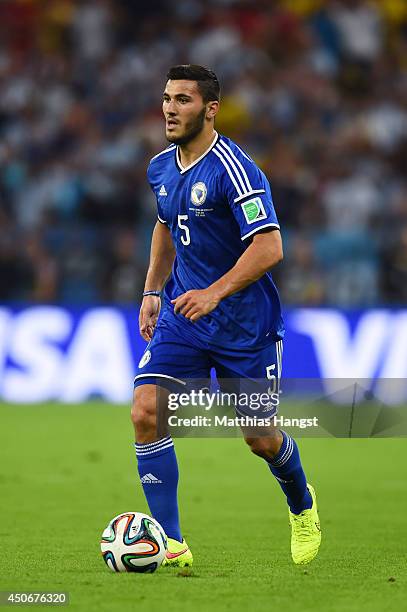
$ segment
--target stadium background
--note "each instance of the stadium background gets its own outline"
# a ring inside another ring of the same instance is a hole
[[[185,532],[196,555],[195,581],[172,581],[173,574],[159,572],[143,584],[143,596],[131,576],[110,577],[97,556],[99,532],[113,515],[130,508],[147,509],[137,485],[128,410],[133,369],[144,346],[137,333],[137,318],[156,206],[144,175],[149,158],[165,146],[159,103],[168,66],[189,61],[209,65],[217,72],[223,85],[222,109],[216,128],[246,148],[268,175],[283,233],[286,257],[275,273],[286,310],[288,331],[284,368],[287,376],[407,377],[407,264],[406,111],[407,3],[402,0],[282,1],[194,0],[133,2],[129,0],[2,0],[0,10],[0,396],[9,403],[0,404],[0,483],[2,490],[0,589],[69,589],[73,609],[111,610],[115,603],[121,609],[179,609],[180,598],[196,610],[245,609],[253,605],[253,591],[259,606],[270,607],[270,589],[275,605],[287,609],[315,610],[317,600],[324,611],[399,610],[405,601],[404,525],[405,485],[404,440],[300,440],[307,471],[319,486],[326,541],[318,560],[304,573],[294,573],[288,555],[284,501],[270,485],[269,477],[235,440],[177,440],[177,449],[183,469],[181,495]],[[77,403],[95,395],[109,402]],[[68,405],[40,403],[54,398]]]
[[[178,62],[199,62],[215,68],[223,85],[222,108],[216,128],[245,146],[269,177],[284,237],[285,261],[274,272],[286,311],[287,335],[284,366],[285,376],[360,377],[407,377],[407,318],[403,310],[383,311],[407,304],[407,197],[405,162],[407,157],[406,68],[407,5],[403,0],[322,2],[317,0],[266,1],[200,0],[139,2],[99,0],[7,1],[0,2],[1,38],[0,65],[0,346],[0,395],[11,402],[98,395],[110,400],[125,401],[132,395],[129,380],[145,344],[137,334],[137,311],[148,261],[151,232],[156,216],[155,202],[144,175],[150,157],[165,146],[160,103],[167,67]],[[101,333],[89,333],[79,314],[100,305],[127,308],[108,331],[116,313],[99,312]],[[88,347],[74,372],[83,394],[64,391],[72,346]],[[91,371],[91,382],[79,381],[81,372]],[[400,339],[389,352],[389,337]],[[114,380],[115,363],[121,391]],[[328,358],[329,348],[337,353],[335,359]],[[31,308],[45,303],[53,309]],[[286,310],[301,306],[313,311]]]
[[[407,157],[406,70],[406,3],[402,0],[322,2],[317,0],[258,1],[196,0],[134,2],[122,0],[4,1],[0,3],[1,36],[0,59],[0,233],[0,301],[5,302],[89,303],[106,302],[133,304],[140,298],[148,257],[151,228],[155,218],[155,202],[146,182],[145,171],[149,158],[166,145],[159,105],[168,66],[189,61],[212,66],[223,83],[223,104],[216,128],[245,146],[269,177],[285,240],[285,263],[276,273],[284,304],[361,307],[407,302],[407,201],[405,161]]]

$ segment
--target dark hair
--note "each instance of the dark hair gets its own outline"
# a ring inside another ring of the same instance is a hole
[[[197,82],[198,89],[203,99],[204,103],[215,100],[219,101],[220,97],[220,87],[218,79],[215,73],[211,70],[199,65],[187,64],[185,65],[178,65],[171,67],[167,74],[167,79],[174,80],[191,80]]]

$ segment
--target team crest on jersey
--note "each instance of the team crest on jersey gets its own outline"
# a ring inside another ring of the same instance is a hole
[[[194,205],[198,206],[202,205],[205,201],[207,194],[207,188],[204,182],[199,182],[194,184],[191,190],[191,201]]]
[[[143,368],[150,360],[151,358],[151,354],[150,350],[146,350],[143,355],[138,365],[139,368]]]

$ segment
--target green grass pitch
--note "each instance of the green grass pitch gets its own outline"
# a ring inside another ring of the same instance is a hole
[[[405,439],[299,439],[305,471],[317,489],[324,540],[318,558],[306,568],[293,566],[290,558],[288,517],[285,500],[263,461],[250,454],[241,439],[181,439],[176,441],[181,476],[180,503],[183,530],[196,559],[192,571],[161,568],[153,575],[112,574],[102,561],[99,546],[100,533],[114,515],[129,510],[148,511],[138,479],[128,409],[95,402],[81,405],[0,406],[0,591],[68,591],[71,599],[67,609],[89,611],[209,611],[279,610],[366,612],[404,609],[406,598],[406,544],[407,472]]]

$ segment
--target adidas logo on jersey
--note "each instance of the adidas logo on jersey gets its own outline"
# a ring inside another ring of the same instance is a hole
[[[151,484],[155,484],[162,483],[162,481],[156,477],[151,473],[148,473],[141,478],[141,483],[143,484],[147,484],[147,483]]]
[[[159,191],[159,196],[166,196],[168,195],[166,189],[164,185],[162,185]]]

